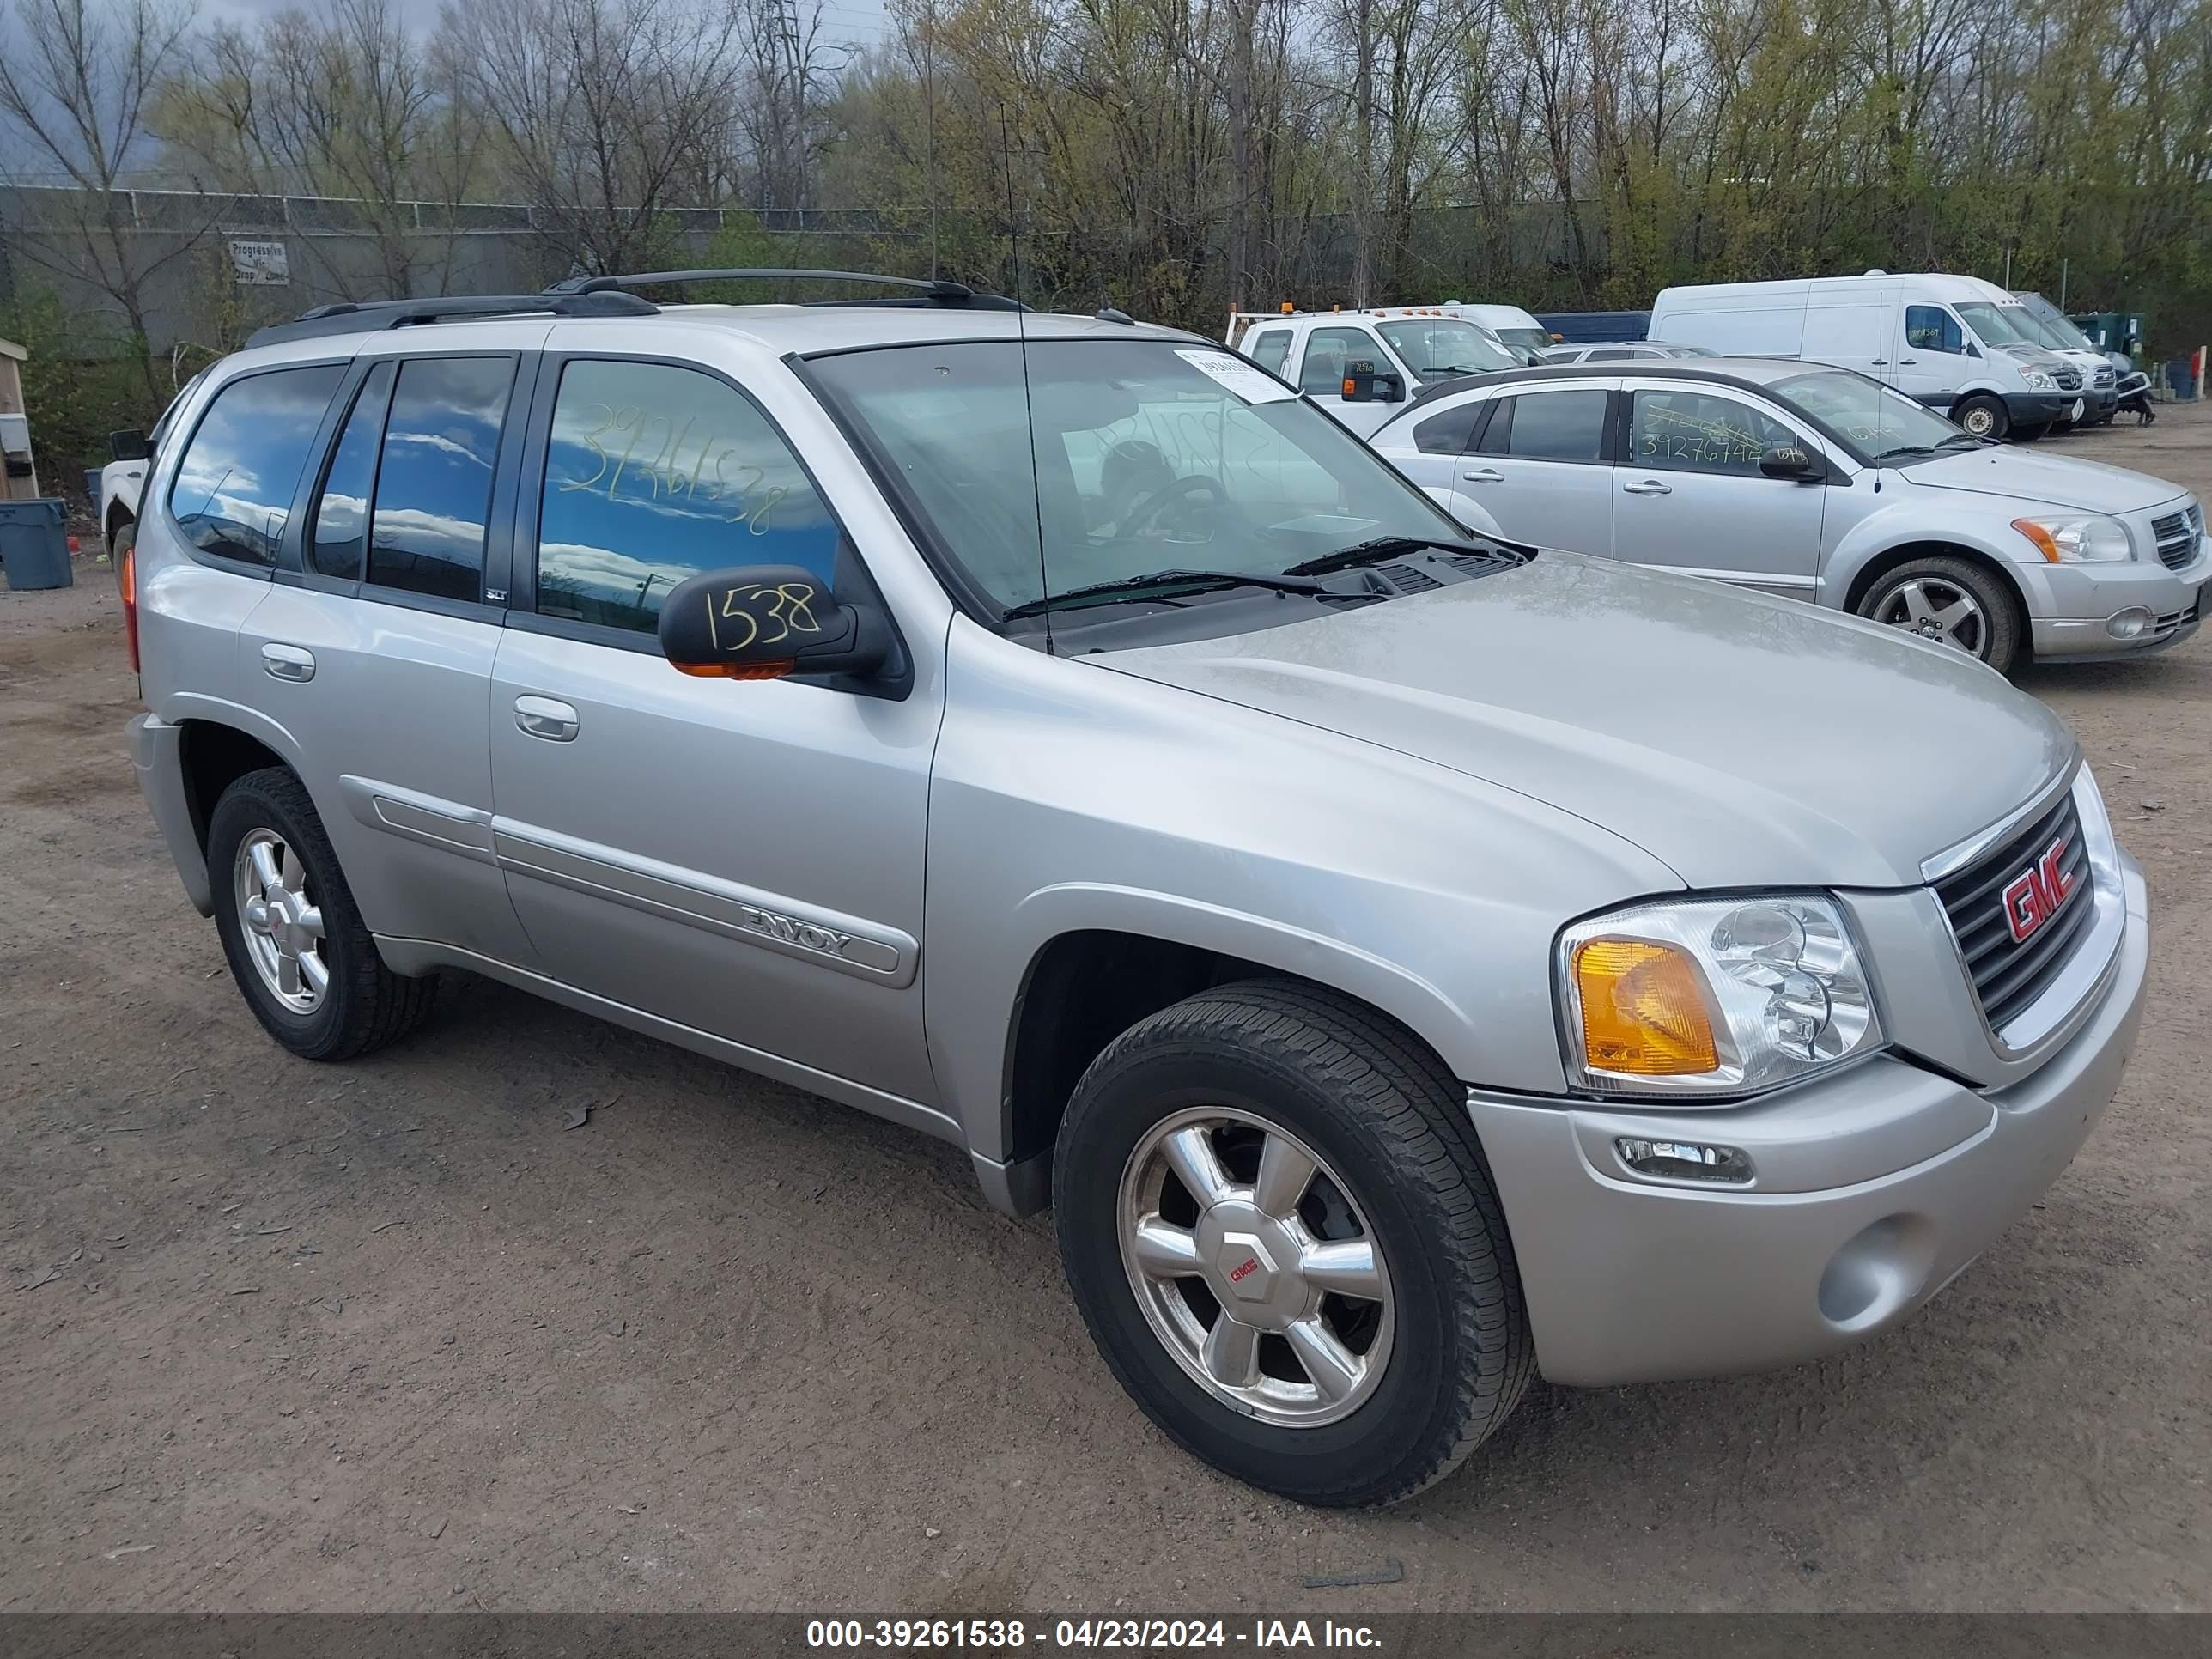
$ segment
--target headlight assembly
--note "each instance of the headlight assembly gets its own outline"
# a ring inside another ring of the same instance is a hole
[[[1808,894],[1647,903],[1572,925],[1561,936],[1558,952],[1565,1043],[1570,1074],[1579,1086],[1598,1093],[1648,1097],[1745,1096],[1773,1088],[1881,1048],[1881,1030],[1856,946],[1834,900]]]
[[[2047,391],[2056,390],[2057,383],[2054,376],[2044,370],[2034,368],[2024,370],[2023,376],[2026,386],[2031,390]]]
[[[2095,514],[2018,518],[2012,521],[2014,529],[2037,547],[2049,562],[2105,562],[2126,561],[2132,556],[2132,546],[2125,528],[2116,520]]]

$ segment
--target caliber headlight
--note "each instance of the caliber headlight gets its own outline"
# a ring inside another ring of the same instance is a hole
[[[1564,1034],[1569,1072],[1578,1085],[1600,1093],[1648,1096],[1741,1096],[1765,1091],[1881,1047],[1880,1024],[1855,945],[1835,901],[1818,895],[1766,895],[1750,897],[1649,903],[1576,924],[1563,932],[1559,948]]]
[[[2018,518],[2013,520],[2013,527],[2033,544],[2049,562],[2102,562],[2126,561],[2132,556],[2132,546],[2124,526],[2112,519],[2094,514]]]

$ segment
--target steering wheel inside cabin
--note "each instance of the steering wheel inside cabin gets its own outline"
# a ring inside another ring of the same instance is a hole
[[[1226,492],[1217,480],[1202,475],[1194,475],[1179,478],[1147,495],[1127,515],[1118,533],[1130,537],[1146,527],[1171,502],[1185,497],[1205,497],[1212,506],[1219,507],[1226,502]]]

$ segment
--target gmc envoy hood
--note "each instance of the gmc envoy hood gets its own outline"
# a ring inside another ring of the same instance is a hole
[[[2185,494],[2171,483],[2132,471],[2084,459],[2038,453],[2032,455],[1994,444],[1910,465],[1897,474],[1916,485],[1994,495],[2008,499],[2110,514],[2129,513],[2178,500]]]
[[[2075,740],[2057,718],[1977,662],[1880,627],[1796,604],[1568,554],[1546,553],[1525,567],[1352,611],[1228,637],[1099,654],[1091,662],[1415,756],[1558,807],[1617,833],[1669,866],[1692,888],[1783,885],[1893,888],[1921,884],[1921,861],[1995,823],[2073,761]]]

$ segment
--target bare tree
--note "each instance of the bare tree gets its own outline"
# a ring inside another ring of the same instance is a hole
[[[475,100],[497,140],[497,165],[538,215],[539,235],[548,245],[600,273],[637,268],[668,240],[669,212],[702,184],[709,158],[722,152],[738,96],[736,11],[713,0],[703,9],[666,0],[472,0],[446,12],[443,27],[449,49],[464,70],[460,95]]]
[[[100,15],[83,0],[18,0],[0,44],[0,131],[16,134],[0,154],[31,157],[39,172],[68,188],[42,195],[38,224],[21,226],[10,240],[25,258],[109,298],[125,317],[150,392],[155,386],[148,354],[149,295],[157,279],[185,259],[212,225],[212,211],[163,223],[159,235],[142,233],[132,199],[121,187],[127,169],[142,164],[153,140],[148,118],[165,79],[187,69],[192,44],[192,13],[173,0],[122,0]],[[9,182],[25,183],[33,167],[15,167],[0,173]]]

